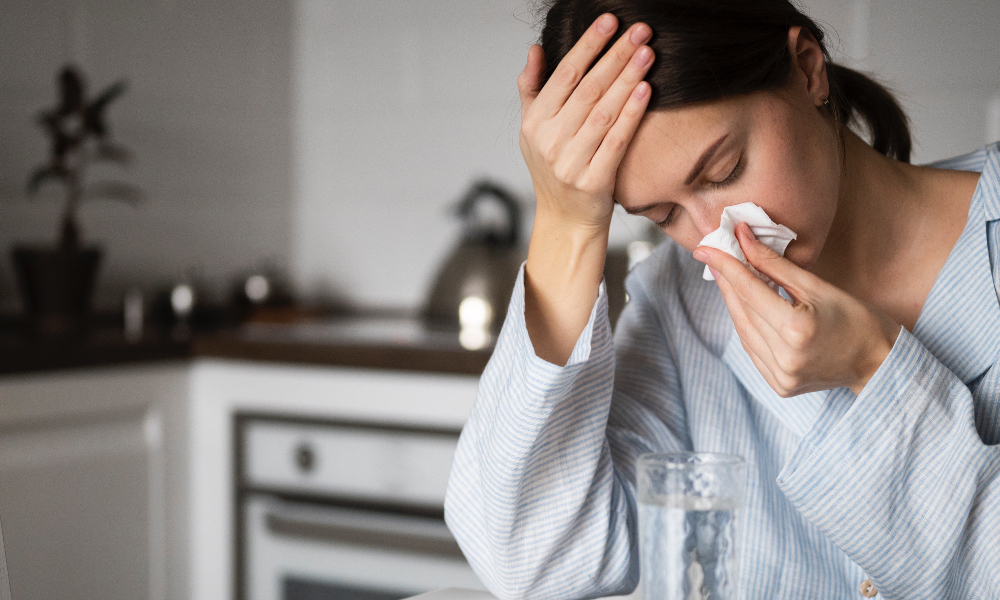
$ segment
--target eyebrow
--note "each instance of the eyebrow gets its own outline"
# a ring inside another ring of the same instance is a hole
[[[689,185],[699,176],[706,166],[729,136],[729,133],[725,133],[704,151],[685,180],[685,185]],[[643,213],[659,206],[664,202],[657,202],[639,207],[628,208],[623,205],[624,210],[629,214],[635,215]]]

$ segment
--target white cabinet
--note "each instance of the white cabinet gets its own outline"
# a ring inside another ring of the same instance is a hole
[[[461,428],[473,403],[479,378],[473,376],[265,364],[204,359],[174,364],[0,377],[0,513],[15,600],[182,600],[226,600],[234,593],[233,415],[238,412],[359,420],[367,422]]]
[[[177,400],[186,394],[187,366],[175,365],[150,368],[10,377],[0,380],[0,509],[13,597],[19,600],[178,598],[186,597],[185,579],[168,566],[183,551],[185,530],[171,530],[167,523],[184,521],[184,507],[177,492],[184,480],[179,459],[184,450],[184,415]]]

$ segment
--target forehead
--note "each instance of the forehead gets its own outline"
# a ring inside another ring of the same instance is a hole
[[[668,202],[672,196],[680,193],[691,170],[705,151],[722,137],[728,135],[727,142],[744,131],[749,120],[752,102],[747,96],[649,112],[644,116],[629,145],[617,172],[615,199],[625,207],[641,206],[659,201]]]

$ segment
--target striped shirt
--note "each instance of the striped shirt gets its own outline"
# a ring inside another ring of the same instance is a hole
[[[1000,143],[935,166],[982,172],[965,228],[935,282],[912,333],[903,329],[887,358],[858,397],[845,387],[782,399],[767,384],[744,351],[716,284],[701,279],[703,265],[672,241],[662,245],[627,278],[629,299],[612,340],[604,288],[566,366],[555,366],[536,357],[525,327],[523,279],[518,281],[502,331],[456,453],[446,501],[446,521],[481,580],[500,598],[572,599],[628,593],[638,582],[635,459],[644,452],[699,450],[742,455],[749,465],[742,525],[741,582],[745,599],[860,599],[859,584],[870,578],[884,599],[1000,599],[1000,368],[994,367],[1000,356],[1000,223]]]

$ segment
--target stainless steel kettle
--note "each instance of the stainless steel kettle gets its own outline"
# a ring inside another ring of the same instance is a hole
[[[520,226],[521,210],[516,198],[499,184],[485,179],[473,184],[460,201],[456,212],[464,221],[463,238],[437,273],[424,313],[426,318],[434,325],[460,328],[467,331],[497,332],[503,322],[520,266],[526,257],[526,250],[520,245]],[[497,202],[505,214],[506,227],[494,223],[485,224],[476,219],[477,204],[491,200]]]

